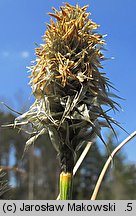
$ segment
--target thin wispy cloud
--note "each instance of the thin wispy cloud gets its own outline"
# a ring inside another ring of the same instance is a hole
[[[9,57],[10,54],[9,51],[2,51],[1,54],[3,57]]]
[[[31,54],[27,51],[22,51],[20,54],[21,57],[24,58],[28,58],[30,55]]]
[[[30,52],[26,50],[20,51],[21,52],[12,51],[4,50],[6,51],[1,51],[0,54],[1,57],[6,58],[19,58],[26,59],[30,57]]]

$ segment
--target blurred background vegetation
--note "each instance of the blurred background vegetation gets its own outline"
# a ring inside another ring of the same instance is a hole
[[[56,199],[59,191],[59,166],[56,153],[47,135],[38,139],[34,145],[29,150],[22,159],[25,143],[28,137],[22,131],[20,132],[16,129],[7,127],[5,128],[1,127],[2,125],[14,122],[15,115],[4,111],[0,111],[0,199],[15,199],[19,200],[34,199],[43,199],[47,200]],[[113,163],[105,177],[101,186],[97,199],[136,199],[136,165],[131,163],[127,163],[122,150],[115,158]],[[94,143],[76,175],[74,181],[74,190],[73,199],[90,199],[92,193],[98,177],[105,162],[108,156],[107,151],[104,152],[100,151],[98,142]],[[108,146],[112,150],[115,146],[115,140],[114,135],[110,134],[106,137]],[[82,153],[82,148],[78,154]]]

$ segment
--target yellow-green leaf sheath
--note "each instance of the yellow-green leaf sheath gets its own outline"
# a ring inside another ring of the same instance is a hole
[[[72,199],[72,173],[66,172],[68,173],[62,172],[60,175],[60,200],[68,200]]]

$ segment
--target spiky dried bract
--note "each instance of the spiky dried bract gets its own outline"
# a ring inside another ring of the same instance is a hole
[[[4,199],[2,200],[6,199],[10,199],[10,195],[11,196],[9,192],[11,191],[11,189],[9,185],[8,186],[8,182],[9,181],[5,180],[5,175],[7,175],[3,172],[2,171],[0,168],[0,200]]]
[[[30,82],[34,96],[36,97],[35,103],[31,106],[29,111],[16,119],[15,121],[15,125],[32,123],[33,135],[27,142],[27,146],[33,142],[41,135],[47,133],[60,156],[62,170],[66,172],[72,170],[74,163],[76,152],[85,141],[91,141],[96,134],[104,141],[100,133],[101,126],[107,126],[113,129],[111,123],[116,123],[107,113],[109,112],[103,109],[103,105],[107,105],[107,110],[116,109],[116,104],[109,96],[109,90],[110,84],[108,79],[105,74],[100,71],[103,68],[100,61],[104,60],[104,56],[101,51],[104,43],[103,36],[96,32],[98,25],[89,18],[89,13],[86,12],[87,6],[79,7],[79,5],[73,6],[66,3],[60,8],[60,12],[53,8],[54,13],[48,13],[52,18],[43,37],[44,44],[37,48],[36,49],[36,55],[37,57],[35,63],[31,68],[31,78]]]

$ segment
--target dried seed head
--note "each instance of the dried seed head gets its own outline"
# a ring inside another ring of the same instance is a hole
[[[93,79],[98,79],[97,70],[98,67],[101,67],[100,60],[104,58],[100,51],[100,47],[105,43],[102,39],[102,35],[94,32],[94,30],[98,28],[98,25],[88,18],[89,14],[90,13],[86,13],[87,6],[80,8],[78,4],[75,7],[65,3],[65,6],[60,7],[61,11],[57,11],[54,7],[53,9],[55,13],[49,13],[49,15],[56,19],[56,23],[51,19],[50,25],[47,25],[47,29],[43,37],[45,44],[38,48],[36,48],[36,55],[37,57],[35,66],[32,68],[31,79],[30,83],[31,83],[33,91],[36,97],[42,96],[50,93],[50,85],[59,84],[64,87],[69,83],[71,84],[75,79],[79,85],[86,80]]]
[[[67,3],[64,6],[60,7],[60,12],[53,8],[54,13],[48,13],[52,18],[43,37],[44,44],[37,48],[36,49],[36,59],[35,63],[31,68],[30,84],[31,84],[33,92],[36,98],[34,104],[30,107],[29,111],[15,119],[15,126],[25,125],[31,123],[33,136],[27,142],[26,147],[33,143],[37,138],[43,134],[48,134],[55,148],[59,154],[62,168],[62,170],[68,171],[72,169],[75,157],[75,153],[84,142],[92,141],[97,134],[104,144],[105,143],[101,135],[101,127],[110,127],[114,133],[112,123],[119,125],[108,115],[108,111],[117,109],[116,107],[117,103],[112,100],[109,90],[111,85],[105,73],[99,71],[103,68],[100,61],[104,60],[104,56],[101,51],[104,43],[103,36],[95,31],[99,26],[89,18],[89,13],[86,12],[87,6],[81,7],[78,5],[72,6]]]

